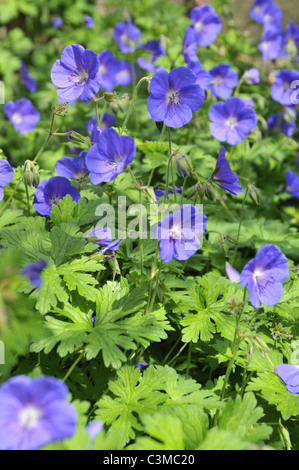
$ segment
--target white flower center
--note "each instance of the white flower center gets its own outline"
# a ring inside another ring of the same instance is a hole
[[[220,75],[219,75],[215,77],[213,81],[214,84],[219,85],[223,83],[223,77]]]
[[[38,426],[42,413],[40,409],[33,405],[27,405],[21,412],[19,416],[19,417],[21,424],[26,431],[30,430]]]
[[[203,28],[203,23],[200,21],[199,21],[195,23],[195,27],[198,32],[201,32]]]
[[[100,65],[98,72],[99,75],[104,75],[107,71],[106,67],[104,66],[106,65]]]
[[[19,113],[15,112],[14,114],[13,112],[12,118],[15,123],[20,123],[22,120],[22,115]]]
[[[70,80],[74,81],[76,85],[81,85],[87,82],[89,77],[88,78],[88,74],[86,70],[82,69],[83,70],[77,71],[70,77]]]
[[[258,268],[254,270],[253,276],[256,282],[258,282],[259,279],[263,277],[263,275],[262,277],[263,271],[260,269]]]
[[[175,239],[181,239],[183,238],[182,229],[181,231],[181,226],[175,226],[175,225],[171,228],[170,233],[170,238]]]
[[[226,120],[226,124],[229,128],[233,129],[235,128],[238,122],[237,118],[235,117],[230,117]]]
[[[173,90],[169,90],[166,96],[167,99],[169,104],[172,104],[179,105],[179,104],[181,100],[179,92]]]

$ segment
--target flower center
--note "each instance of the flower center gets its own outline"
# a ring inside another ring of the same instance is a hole
[[[220,75],[219,75],[215,77],[213,81],[214,84],[219,85],[223,83],[223,77]]]
[[[178,104],[182,101],[181,100],[179,92],[173,90],[169,90],[166,96],[169,104],[171,104],[180,105]]]
[[[59,205],[60,197],[58,196],[52,196],[50,199],[50,204],[53,205],[53,204],[58,206]]]
[[[19,113],[15,112],[14,114],[13,112],[12,118],[15,123],[20,123],[22,120],[22,115]]]
[[[258,282],[260,278],[264,277],[262,276],[263,272],[261,269],[258,268],[254,270],[253,276],[256,282]]]
[[[103,75],[106,74],[107,70],[105,66],[106,65],[100,65],[98,72],[99,75]]]
[[[198,32],[201,32],[203,29],[203,23],[200,21],[199,21],[195,23],[195,27]]]
[[[176,226],[174,225],[171,229],[169,235],[171,239],[180,239],[184,238],[182,232],[181,228],[180,226]]]
[[[42,414],[40,409],[33,405],[27,405],[21,412],[19,416],[21,424],[25,430],[25,431],[29,431],[30,430],[37,427],[40,420]]]
[[[85,69],[81,69],[74,72],[74,73],[70,78],[71,80],[75,82],[76,85],[80,85],[86,83],[88,80],[88,73]]]
[[[238,122],[237,118],[235,117],[229,117],[226,122],[226,124],[229,128],[234,129],[236,126]]]
[[[265,20],[265,22],[272,22],[273,21],[273,17],[269,14],[266,14],[264,18]]]

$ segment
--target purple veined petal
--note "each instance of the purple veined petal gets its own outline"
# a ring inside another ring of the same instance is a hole
[[[195,62],[198,61],[197,52],[197,45],[195,33],[193,25],[187,27],[185,33],[183,47],[183,54],[187,63],[191,62]]]
[[[204,91],[200,88],[199,90],[199,85],[195,84],[194,84],[183,87],[180,92],[180,96],[183,101],[185,105],[189,106],[192,112],[196,112],[202,105],[204,101],[205,97]]]
[[[226,151],[223,145],[220,150],[215,169],[217,171],[213,177],[213,181],[217,184],[230,192],[235,195],[243,191],[243,188],[239,184],[238,178],[236,173],[232,171],[226,157]]]
[[[188,259],[195,254],[200,247],[201,243],[198,237],[196,235],[191,241],[189,240],[185,241],[181,240],[174,240],[174,249],[175,253],[174,257],[180,261],[184,261]]]
[[[174,257],[175,252],[174,241],[175,240],[160,240],[159,249],[160,247],[160,256],[162,260],[163,261],[167,263],[171,261]]]
[[[263,271],[263,276],[266,280],[274,282],[281,282],[287,279],[289,275],[288,261],[287,258],[280,250],[276,245],[271,244],[267,244],[260,248],[257,253],[255,258],[257,268],[261,268]]]
[[[283,285],[279,282],[274,283],[262,280],[258,282],[259,286],[259,298],[261,302],[268,306],[272,306],[277,304],[280,301],[283,294]]]
[[[84,89],[83,85],[79,86],[75,86],[71,84],[69,87],[61,88],[57,88],[57,92],[58,100],[61,103],[67,102],[74,103],[82,94]]]
[[[165,125],[172,128],[179,128],[183,126],[192,120],[192,112],[189,106],[181,102],[179,106],[176,106],[174,103],[168,106],[168,110],[166,116],[164,120]]]
[[[83,52],[82,57],[82,63],[84,67],[84,68],[88,73],[89,79],[91,79],[95,77],[97,73],[97,71],[100,65],[100,60],[98,54],[97,54],[93,51],[89,49],[87,49]]]
[[[226,262],[225,267],[226,273],[229,280],[233,282],[240,282],[240,273],[234,268],[229,264],[231,263]]]
[[[151,95],[148,98],[147,103],[148,109],[150,116],[157,122],[165,121],[164,120],[168,112],[168,103],[165,97],[158,97]]]
[[[2,187],[7,185],[13,180],[14,172],[11,166],[8,161],[1,159],[0,160],[0,186]]]
[[[209,113],[209,119],[213,122],[223,122],[223,124],[228,117],[229,116],[223,105],[223,103],[219,102],[217,103],[216,103],[210,108]]]
[[[285,175],[286,177],[286,191],[287,191],[294,196],[299,198],[299,177],[294,173],[290,171],[286,171]]]
[[[51,77],[52,83],[56,86],[60,87],[65,88],[70,86],[69,80],[72,72],[61,63],[61,60],[56,60],[53,65],[52,69],[51,70]]]
[[[94,97],[98,92],[100,88],[100,78],[96,76],[95,78],[91,79],[88,80],[80,97],[82,101],[86,102],[92,100]]]
[[[157,72],[152,78],[150,82],[150,87],[149,85],[150,92],[158,96],[164,96],[168,93],[169,89],[169,75],[167,71],[163,70]]]
[[[220,121],[218,122],[212,122],[210,125],[210,132],[212,136],[221,142],[225,142],[227,140],[228,136],[228,130]]]
[[[283,381],[285,383],[286,387],[290,392],[295,394],[299,394],[299,367],[298,365],[286,364],[280,364],[275,367],[275,371]]]
[[[211,91],[214,96],[224,100],[228,98],[232,95],[232,88],[225,84],[213,84],[215,85],[211,85]]]
[[[194,73],[193,73],[191,69],[181,66],[183,67],[177,67],[171,70],[170,74],[169,75],[169,84],[170,88],[176,91],[180,91],[189,85],[194,85],[196,82],[196,77]]]
[[[68,46],[62,51],[61,58],[61,63],[72,72],[77,69],[82,69],[83,67],[82,60],[82,56],[85,50],[84,47],[78,44],[75,44]]]

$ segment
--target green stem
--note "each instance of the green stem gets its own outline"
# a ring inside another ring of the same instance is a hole
[[[168,358],[172,353],[173,351],[181,340],[181,337],[179,337],[176,341],[175,343],[169,351],[162,362],[162,365],[165,364]]]
[[[42,146],[35,157],[33,161],[34,164],[38,159],[42,153],[48,142],[53,134],[53,130],[54,120],[55,114],[52,114],[50,129],[48,133],[47,137]],[[18,188],[22,182],[24,178],[24,173],[16,185],[12,193],[9,198],[4,205],[0,210],[0,217],[2,214],[9,205],[15,194]]]
[[[240,234],[241,232],[241,228],[243,220],[245,203],[248,193],[249,189],[248,185],[247,187],[244,196],[242,204],[240,216],[239,223],[237,238],[237,242],[239,243]],[[233,266],[234,262],[238,247],[238,245],[236,244],[234,252],[231,263]]]
[[[100,117],[99,121],[97,116],[97,123],[98,121],[97,125],[98,127],[102,127],[101,126],[104,116],[104,112],[105,114],[107,106],[107,102],[105,99],[102,111]]]
[[[82,352],[75,361],[72,365],[63,379],[64,383],[66,381],[74,369],[80,361],[84,355],[84,351],[82,351]]]
[[[191,363],[192,346],[192,342],[190,341],[188,348],[188,353],[187,364],[186,373],[189,374]]]
[[[149,314],[151,310],[150,310],[152,303],[151,304],[152,292],[153,282],[154,280],[156,267],[158,258],[159,250],[159,244],[157,244],[157,246],[154,259],[151,270],[151,277],[150,281],[149,292],[146,310],[146,315],[148,312]]]
[[[241,341],[242,341],[242,337],[239,336],[239,325],[241,316],[243,312],[245,302],[246,294],[246,286],[244,289],[243,299],[243,303],[242,307],[236,316],[236,326],[235,330],[233,343],[232,348],[232,358],[231,358],[227,367],[226,373],[220,397],[222,401],[223,400],[225,395],[227,385],[230,377],[231,371],[238,353]]]
[[[138,82],[134,90],[130,104],[129,108],[126,115],[121,129],[120,134],[123,134],[124,130],[126,126],[132,111],[136,97],[137,97],[138,91],[141,85],[144,81],[147,81],[147,77],[142,77]]]
[[[140,212],[139,233],[140,232],[139,246],[140,252],[140,274],[142,278],[143,276],[143,243],[142,224],[142,209],[141,211],[142,205],[142,191],[140,188],[139,193]]]
[[[30,205],[29,194],[28,187],[25,181],[24,182],[26,194],[27,204],[27,216],[30,217]]]

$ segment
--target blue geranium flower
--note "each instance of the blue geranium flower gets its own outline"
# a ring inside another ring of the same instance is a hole
[[[160,249],[160,256],[163,261],[169,262],[174,258],[181,260],[185,260],[193,256],[200,247],[201,243],[199,236],[205,232],[206,228],[206,222],[207,218],[204,214],[200,214],[196,206],[192,205],[183,205],[177,212],[162,218],[158,224],[156,231],[156,238],[160,241],[159,245]]]
[[[259,70],[255,68],[251,68],[244,73],[243,78],[244,82],[248,84],[258,84],[260,81],[260,74]]]
[[[298,198],[299,198],[299,178],[296,174],[291,171],[286,171],[285,175],[286,179],[286,191]]]
[[[105,129],[100,135],[96,144],[91,147],[88,152],[86,158],[86,164],[87,168],[90,172],[90,180],[95,185],[105,182],[112,181],[124,170],[125,166],[131,163],[135,157],[136,149],[136,145],[134,139],[129,136],[121,136],[113,129]]]
[[[108,92],[112,91],[114,87],[117,83],[116,75],[119,69],[119,62],[114,56],[111,51],[107,50],[103,50],[99,56],[99,61],[100,63],[97,75],[100,79],[100,87]]]
[[[57,17],[53,19],[52,25],[55,29],[59,29],[63,24],[63,19],[61,17]]]
[[[188,65],[189,63],[190,62],[196,62],[199,60],[197,56],[197,45],[194,26],[191,25],[186,28],[185,33],[183,44],[183,55]]]
[[[232,93],[233,88],[237,87],[238,81],[238,75],[236,71],[232,69],[230,64],[224,63],[215,67],[210,70],[210,74],[212,78],[211,85],[211,90],[213,95],[222,99],[226,99],[230,97]]]
[[[43,281],[41,277],[41,273],[47,266],[47,262],[44,260],[40,260],[35,263],[27,264],[23,271],[23,275],[27,277],[35,288],[39,288],[43,285],[42,284]]]
[[[254,259],[248,262],[241,272],[240,282],[244,287],[248,287],[249,293],[249,299],[252,305],[256,308],[260,308],[261,302],[268,306],[272,306],[279,302],[283,293],[283,287],[282,282],[288,278],[289,274],[288,261],[286,257],[275,244],[267,244],[258,250]]]
[[[93,17],[88,15],[87,14],[84,18],[85,25],[89,28],[92,28],[94,25],[95,21]]]
[[[26,66],[24,62],[22,60],[21,65],[20,74],[21,80],[24,85],[30,92],[35,92],[37,88],[37,83],[35,79],[29,74]]]
[[[283,381],[285,383],[287,390],[294,394],[299,394],[299,365],[287,364],[280,364],[275,367],[275,371]]]
[[[286,136],[291,137],[296,129],[296,123],[295,119],[297,114],[294,105],[289,107],[284,107],[281,113],[275,113],[268,118],[267,123],[269,128],[279,132],[283,132]]]
[[[142,48],[148,51],[148,55],[147,58],[145,58],[141,57],[137,59],[138,65],[143,69],[151,72],[155,72],[157,68],[155,65],[155,62],[159,56],[164,55],[165,55],[166,51],[165,50],[162,46],[160,40],[150,40],[143,45]]]
[[[260,42],[258,47],[261,52],[262,52],[264,61],[268,59],[274,60],[278,58],[280,56],[282,48],[283,41],[283,37],[280,31],[268,31],[264,36]]]
[[[266,33],[270,31],[277,31],[281,32],[282,28],[282,20],[283,14],[282,10],[280,6],[272,2],[268,2],[265,6],[263,12],[263,18],[264,32]]]
[[[108,227],[96,227],[93,229],[84,236],[87,238],[91,237],[95,237],[98,239],[93,241],[96,244],[101,248],[101,254],[103,254],[107,252],[117,251],[119,248],[119,243],[122,239],[121,238],[116,240],[112,241],[112,236],[111,229]]]
[[[0,450],[33,450],[38,449],[51,442],[57,441],[61,441],[72,436],[76,432],[77,413],[75,407],[67,401],[69,391],[65,383],[55,377],[45,376],[39,376],[34,378],[30,378],[25,375],[19,375],[9,379],[0,386],[0,400],[1,404],[0,413]]]
[[[36,125],[40,119],[40,115],[37,109],[35,108],[30,100],[26,98],[22,98],[14,102],[10,101],[4,105],[4,111],[7,116],[15,128],[20,134],[24,134],[33,131]]]
[[[256,113],[252,107],[248,106],[243,99],[237,97],[233,97],[224,102],[218,102],[213,105],[209,112],[209,117],[211,121],[210,128],[211,134],[218,140],[222,142],[225,141],[231,145],[235,145],[244,140],[252,129],[254,129],[257,124],[257,117]]]
[[[3,199],[4,195],[4,191],[3,187],[6,186],[13,180],[14,172],[11,166],[6,160],[2,159],[0,159],[0,201]]]
[[[119,60],[119,68],[115,76],[117,84],[124,86],[125,86],[129,85],[133,83],[132,64],[129,62],[125,60],[121,60],[120,62]],[[135,67],[135,72],[137,75],[137,67]]]
[[[112,127],[114,125],[115,119],[113,115],[109,113],[104,113],[101,124],[100,129],[101,127],[101,130]],[[92,126],[97,124],[97,118],[94,114],[88,121],[86,127],[87,131],[91,132]],[[99,120],[101,117],[101,115],[99,115]]]
[[[191,69],[192,71],[196,76],[196,84],[200,86],[203,90],[207,90],[210,87],[212,79],[211,73],[205,70],[204,70],[199,60],[195,61],[197,62],[192,61],[187,64],[187,67]]]
[[[230,263],[226,262],[225,267],[226,273],[229,280],[233,282],[240,282],[240,274]]]
[[[87,151],[82,151],[78,157],[70,157],[66,156],[61,158],[56,162],[55,167],[55,172],[59,175],[67,178],[74,179],[79,181],[85,178],[89,173],[86,167],[85,156],[86,158]]]
[[[61,55],[61,59],[56,61],[53,66],[51,72],[51,77],[53,84],[57,86],[57,94],[60,102],[69,102],[74,103],[79,97],[83,101],[88,101],[92,99],[100,89],[100,79],[98,72],[100,65],[100,60],[98,55],[93,51],[85,48],[78,44],[74,44],[65,48]]]
[[[157,72],[150,81],[150,95],[148,99],[148,109],[151,116],[155,121],[159,122],[163,121],[168,127],[179,128],[188,123],[192,118],[192,113],[198,110],[204,102],[204,92],[199,85],[196,84],[196,77],[194,73],[186,67],[178,67],[173,69],[170,73],[164,70]]]
[[[162,196],[163,198],[165,194],[165,190],[159,189],[157,189],[154,191],[157,202]],[[181,194],[182,192],[182,188],[178,187],[175,187],[176,192],[177,194]],[[169,195],[170,195],[174,194],[173,189],[171,189],[166,193]],[[168,195],[167,198],[168,199],[169,199]]]
[[[253,4],[250,10],[250,15],[252,19],[259,23],[263,23],[264,21],[265,11],[268,5],[273,3],[273,0],[256,0]]]
[[[293,97],[298,93],[299,81],[299,72],[296,70],[281,70],[277,75],[274,83],[272,86],[271,95],[273,99],[283,105],[287,106],[291,106],[293,104]]]
[[[226,150],[222,145],[217,161],[215,170],[213,174],[212,179],[215,183],[224,189],[230,192],[231,194],[236,195],[241,192],[243,192],[243,188],[239,185],[239,181],[236,173],[232,171],[226,157]]]
[[[39,214],[44,215],[51,215],[53,205],[59,206],[59,201],[65,197],[66,195],[70,194],[75,202],[78,202],[81,196],[79,191],[75,187],[71,185],[70,181],[66,177],[56,176],[58,177],[53,177],[48,180],[45,180],[40,183],[36,190],[33,206]]]
[[[210,4],[205,4],[200,7],[196,7],[191,10],[190,17],[193,22],[196,41],[198,45],[203,46],[208,46],[216,40],[217,35],[220,31],[222,27],[222,23],[220,18],[215,12],[214,8]]]
[[[120,22],[115,25],[114,32],[114,36],[117,42],[120,49],[122,53],[134,52],[136,48],[140,46],[141,32],[130,20],[125,20],[124,22]]]

